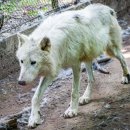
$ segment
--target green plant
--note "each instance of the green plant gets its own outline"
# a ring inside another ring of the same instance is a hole
[[[0,9],[1,10],[6,13],[9,14],[10,14],[14,11],[16,10],[16,1],[14,0],[10,1],[9,1],[5,4],[1,4]]]
[[[20,10],[24,12],[26,14],[32,16],[36,16],[38,13],[37,8],[38,10],[38,5],[44,5],[49,4],[52,2],[49,0],[19,0],[21,1],[15,0],[11,0],[6,2],[3,4],[3,2],[0,6],[0,11],[1,11],[7,14],[7,16],[12,14],[14,12],[18,10]],[[48,7],[43,6],[42,8],[41,6],[41,10],[46,11],[44,12],[48,11]]]

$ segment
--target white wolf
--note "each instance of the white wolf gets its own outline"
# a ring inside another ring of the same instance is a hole
[[[56,15],[52,16],[48,18],[28,36],[22,34],[18,34],[19,44],[17,52],[17,56],[19,60],[21,68],[18,84],[23,85],[27,84],[33,81],[37,76],[41,76],[40,82],[32,100],[32,107],[31,114],[28,125],[30,127],[34,127],[35,125],[40,123],[40,117],[39,113],[40,109],[40,103],[43,94],[46,89],[52,82],[59,72],[61,68],[66,68],[71,67],[73,71],[73,83],[71,96],[71,100],[69,108],[65,111],[64,116],[67,117],[72,117],[77,115],[78,107],[78,103],[85,104],[89,102],[91,98],[92,89],[92,85],[94,81],[92,66],[92,61],[94,59],[105,51],[111,56],[116,57],[120,61],[123,71],[123,76],[122,83],[126,84],[130,82],[130,74],[124,58],[121,52],[122,37],[121,36],[121,29],[117,21],[115,11],[107,6],[99,4],[94,4],[88,6],[84,9],[76,11],[69,11]],[[88,75],[88,83],[87,88],[83,95],[79,99],[80,74],[80,67],[82,61],[86,64]]]

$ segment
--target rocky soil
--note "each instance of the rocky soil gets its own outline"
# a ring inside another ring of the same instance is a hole
[[[62,115],[69,105],[71,89],[72,80],[72,76],[69,74],[67,78],[63,78],[58,79],[49,87],[44,96],[43,101],[41,105],[41,117],[44,121],[43,124],[38,126],[35,130],[94,130],[130,130],[130,110],[129,112],[130,104],[130,85],[123,85],[119,82],[121,82],[122,71],[120,65],[118,61],[114,59],[114,60],[105,66],[106,68],[110,70],[111,74],[107,75],[102,74],[96,71],[94,72],[95,78],[94,90],[92,100],[89,104],[79,107],[79,113],[77,117],[70,119],[64,119]],[[30,105],[31,98],[35,90],[32,86],[21,87],[17,85],[16,80],[17,74],[12,76],[5,79],[0,82],[1,89],[0,104],[0,114],[1,118],[18,112]],[[23,130],[27,130],[26,124],[28,119],[28,111],[17,120],[18,122],[17,128],[9,128],[13,130],[18,129]],[[81,79],[81,89],[80,94],[82,95],[87,85],[87,79],[86,72],[82,72]],[[130,68],[130,39],[126,46],[125,46],[123,50],[128,64]]]
[[[121,84],[122,72],[119,62],[115,59],[111,59],[113,60],[103,67],[107,68],[110,72],[109,75],[102,74],[97,71],[94,71],[95,80],[93,93],[92,100],[89,104],[79,107],[79,112],[77,117],[70,119],[64,119],[63,116],[64,111],[66,110],[69,104],[70,100],[71,89],[72,81],[72,74],[70,70],[66,72],[66,71],[62,72],[60,76],[54,81],[52,85],[49,86],[44,95],[43,100],[41,104],[41,117],[43,121],[42,125],[37,126],[36,130],[130,130],[130,84],[126,85]],[[24,109],[30,106],[31,100],[35,90],[35,86],[36,86],[38,82],[38,78],[32,85],[22,87],[17,85],[17,81],[18,73],[10,75],[6,78],[0,81],[0,118],[2,119],[7,116],[18,113]],[[125,23],[123,20],[120,20],[120,23],[124,29],[123,34],[124,42],[122,51],[125,57],[130,69],[130,26],[129,21]],[[15,121],[17,121],[17,126],[10,128],[6,126],[5,130],[28,130],[26,125],[30,111],[30,109],[29,109]],[[84,70],[81,75],[81,88],[80,95],[82,95],[87,85],[87,76]],[[2,130],[5,128],[0,128]]]

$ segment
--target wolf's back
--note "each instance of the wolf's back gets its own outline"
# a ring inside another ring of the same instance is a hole
[[[99,4],[92,4],[90,5],[85,8],[86,12],[90,12],[96,16],[94,16],[96,20],[96,18],[97,18],[101,20],[101,21],[104,25],[108,24],[112,24],[114,19],[114,21],[117,19],[116,12],[114,11],[115,10],[105,5]]]

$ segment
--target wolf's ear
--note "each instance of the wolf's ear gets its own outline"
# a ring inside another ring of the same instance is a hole
[[[49,53],[51,45],[50,40],[48,37],[45,37],[41,40],[40,45],[41,50],[46,51],[48,51]]]
[[[23,34],[17,33],[19,45],[17,46],[20,47],[25,43],[26,40],[27,42],[28,38],[27,36]]]

